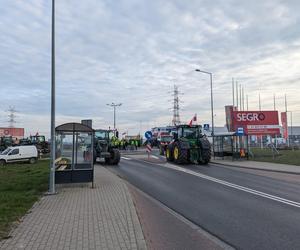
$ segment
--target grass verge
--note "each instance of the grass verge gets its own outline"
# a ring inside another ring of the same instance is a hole
[[[296,165],[300,166],[300,150],[280,150],[278,155],[275,154],[275,156],[273,159],[273,154],[271,149],[268,149],[252,148],[251,151],[253,153],[253,157],[250,158],[250,160],[268,162],[279,163],[283,164]]]
[[[11,229],[13,224],[19,220],[32,206],[38,199],[48,188],[48,177],[49,161],[40,161],[37,163],[32,165],[28,164],[10,164],[0,167],[0,240],[8,236],[8,234]]]

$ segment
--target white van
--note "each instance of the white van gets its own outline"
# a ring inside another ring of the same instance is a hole
[[[0,153],[0,165],[5,165],[6,163],[21,162],[28,162],[32,164],[36,162],[38,157],[38,153],[37,148],[33,145],[28,145],[26,146],[20,146],[10,147]]]

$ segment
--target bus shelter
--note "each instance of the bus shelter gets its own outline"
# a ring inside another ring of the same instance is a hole
[[[59,126],[55,128],[56,134],[56,149],[55,172],[55,184],[68,183],[75,183],[94,182],[93,148],[94,130],[90,127],[83,124],[77,123],[67,123]]]
[[[217,134],[214,137],[214,156],[223,158],[224,160],[224,157],[230,157],[233,159],[231,160],[240,159],[248,159],[249,155],[249,151],[248,136],[246,135],[238,135],[234,132],[227,132],[229,133]]]

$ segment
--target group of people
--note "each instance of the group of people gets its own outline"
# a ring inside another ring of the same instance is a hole
[[[121,150],[137,150],[140,145],[141,145],[140,140],[134,139],[128,139],[130,140],[125,139],[121,139],[121,140],[116,137],[113,137],[111,141],[112,145],[113,146],[119,148]]]

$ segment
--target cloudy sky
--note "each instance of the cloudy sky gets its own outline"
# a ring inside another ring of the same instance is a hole
[[[83,118],[92,118],[96,127],[107,127],[113,125],[113,113],[106,103],[119,102],[123,104],[117,111],[117,123],[120,130],[135,133],[153,126],[166,125],[172,121],[172,90],[174,84],[178,85],[180,92],[181,108],[180,115],[182,121],[188,121],[196,112],[200,123],[210,122],[210,93],[208,76],[194,71],[195,68],[213,72],[216,125],[223,126],[225,122],[224,115],[224,105],[232,103],[232,77],[245,87],[245,92],[249,97],[249,109],[258,110],[258,94],[261,93],[262,109],[273,110],[273,94],[276,93],[276,105],[280,112],[284,110],[284,94],[287,94],[288,109],[293,111],[293,123],[300,125],[300,12],[300,2],[295,0],[286,1],[272,0],[259,1],[163,0],[115,0],[56,0],[56,74],[57,125],[64,122],[79,121]],[[0,0],[0,126],[7,126],[7,110],[9,105],[13,105],[18,110],[16,126],[24,126],[27,134],[38,131],[49,135],[51,52],[50,36],[51,32],[51,0]]]

